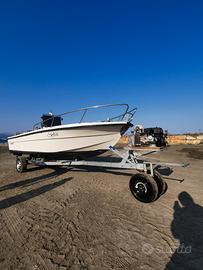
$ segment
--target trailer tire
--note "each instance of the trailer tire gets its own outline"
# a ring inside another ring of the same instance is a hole
[[[156,181],[158,188],[158,197],[159,197],[165,193],[167,189],[167,184],[164,180],[161,175],[158,171],[154,170],[153,172],[154,176],[154,180]]]
[[[148,175],[141,173],[137,173],[131,177],[129,184],[129,187],[133,196],[138,200],[145,203],[149,203],[155,201],[158,197],[158,187],[156,181],[149,175]]]
[[[20,156],[19,155],[16,159],[16,171],[19,173],[25,172],[27,168],[27,161],[26,157]]]
[[[166,182],[164,180],[165,185],[163,190],[162,195],[165,194],[168,188],[168,186]]]

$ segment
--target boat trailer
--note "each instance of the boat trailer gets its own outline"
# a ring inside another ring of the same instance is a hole
[[[129,149],[124,152],[117,149],[109,145],[109,150],[118,157],[120,158],[120,162],[110,161],[78,160],[61,160],[51,161],[45,160],[41,158],[31,158],[28,156],[16,156],[16,168],[17,172],[21,173],[27,170],[27,164],[34,164],[38,166],[63,166],[74,167],[81,166],[100,167],[120,169],[132,169],[137,171],[137,173],[133,174],[130,179],[129,183],[129,187],[132,194],[136,199],[142,202],[147,203],[153,202],[166,192],[167,188],[167,184],[164,179],[169,179],[181,182],[185,179],[170,178],[160,174],[157,169],[159,166],[176,167],[186,167],[190,164],[178,163],[170,163],[162,162],[159,160],[151,158],[146,158],[146,156],[152,153],[157,152],[157,150],[153,151],[153,150],[142,152],[144,153],[139,153],[134,150],[129,150]]]

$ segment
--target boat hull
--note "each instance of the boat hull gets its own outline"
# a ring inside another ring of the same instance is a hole
[[[22,134],[8,138],[9,150],[13,153],[17,155],[24,154],[31,154],[29,155],[44,157],[49,159],[54,158],[83,158],[87,156],[94,156],[107,151],[110,145],[113,146],[118,142],[124,129],[128,128],[127,123],[107,123],[100,124],[90,125],[79,124],[74,126],[70,125],[66,125],[53,128],[44,128],[35,132],[30,132]]]

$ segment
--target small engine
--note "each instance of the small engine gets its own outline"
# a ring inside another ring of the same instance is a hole
[[[133,135],[134,133],[134,138],[133,142],[134,146],[139,145],[157,146],[158,147],[166,146],[167,131],[164,132],[162,128],[159,127],[145,128],[143,126],[139,125],[137,125],[134,130]]]

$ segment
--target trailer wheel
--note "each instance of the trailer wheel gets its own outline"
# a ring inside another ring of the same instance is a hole
[[[154,180],[156,181],[158,188],[158,196],[160,196],[164,194],[166,192],[167,188],[167,184],[164,180],[161,175],[158,171],[155,170],[153,171],[154,175]]]
[[[154,201],[157,199],[158,195],[158,187],[155,181],[151,176],[141,173],[137,173],[131,177],[129,184],[130,189],[134,197],[140,201],[145,203],[149,203]]]
[[[22,172],[26,171],[27,167],[27,161],[26,157],[20,156],[16,158],[16,168],[17,172],[22,173]]]
[[[166,190],[167,192],[168,186],[167,184],[164,180],[165,186],[166,187],[164,187],[162,195],[165,194]]]

